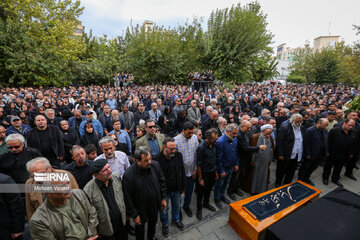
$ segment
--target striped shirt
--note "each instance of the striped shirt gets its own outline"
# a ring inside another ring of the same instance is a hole
[[[174,138],[176,145],[177,151],[181,153],[183,157],[184,165],[185,169],[185,173],[187,177],[191,177],[196,169],[196,152],[199,145],[198,140],[195,134],[189,139],[188,139],[181,134],[179,134]]]

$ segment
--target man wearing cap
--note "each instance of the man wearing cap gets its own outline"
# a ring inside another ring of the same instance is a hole
[[[97,227],[98,234],[105,240],[124,240],[128,239],[127,231],[125,227],[126,219],[126,211],[121,180],[118,174],[112,172],[110,165],[106,159],[98,159],[92,167],[92,171],[94,178],[86,184],[84,190],[93,206],[96,208],[98,218],[100,223]]]
[[[100,134],[100,136],[103,136],[104,133],[102,125],[100,121],[96,119],[93,118],[93,112],[88,110],[88,111],[85,112],[85,116],[86,118],[85,120],[81,122],[79,129],[80,136],[83,136],[85,133],[85,125],[87,122],[91,122],[93,126],[94,130]]]
[[[97,216],[96,209],[90,203],[85,193],[79,189],[71,189],[70,192],[59,191],[45,194],[47,198],[41,206],[39,206],[29,221],[30,230],[32,239],[55,239],[59,240],[80,239],[94,240],[98,238],[96,227],[99,224]],[[69,184],[69,182],[52,181],[51,184],[61,185],[64,184]]]
[[[6,134],[7,136],[14,133],[18,133],[24,136],[31,130],[31,127],[29,125],[23,124],[20,118],[21,117],[15,116],[11,118],[10,122],[12,126],[11,126],[6,130]]]

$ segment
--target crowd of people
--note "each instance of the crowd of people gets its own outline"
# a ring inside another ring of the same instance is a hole
[[[340,187],[341,169],[346,166],[345,176],[356,181],[353,172],[359,159],[360,147],[360,110],[344,112],[347,103],[359,95],[359,90],[345,86],[242,84],[232,89],[220,89],[217,85],[204,91],[201,87],[165,85],[141,86],[130,84],[121,84],[114,86],[83,86],[63,88],[35,88],[31,87],[5,88],[0,89],[0,184],[41,184],[34,180],[34,173],[68,173],[72,191],[64,193],[0,193],[0,233],[3,239],[30,239],[28,229],[33,239],[127,239],[129,234],[135,235],[137,239],[144,239],[147,223],[147,239],[156,239],[155,231],[159,215],[164,237],[169,235],[169,207],[171,203],[171,220],[177,228],[184,229],[182,211],[190,218],[195,217],[201,221],[203,207],[213,212],[242,197],[245,193],[256,194],[299,180],[315,186],[310,178],[319,165],[323,166],[323,184],[328,185],[330,180]],[[276,182],[269,183],[270,173],[269,164],[276,164]],[[196,193],[196,213],[191,208],[191,203]],[[213,191],[213,200],[209,198]]]

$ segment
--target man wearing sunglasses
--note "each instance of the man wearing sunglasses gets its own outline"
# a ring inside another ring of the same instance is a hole
[[[34,158],[42,156],[37,150],[31,148],[25,147],[25,141],[24,137],[20,134],[11,134],[6,138],[6,142],[8,147],[8,152],[0,156],[0,172],[5,173],[13,178],[16,183],[20,183],[24,184],[29,177],[29,173],[27,171],[25,166],[27,162]]]

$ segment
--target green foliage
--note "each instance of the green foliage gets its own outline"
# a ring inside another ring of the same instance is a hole
[[[346,113],[348,113],[352,111],[356,111],[360,110],[360,96],[356,97],[349,105],[347,111],[346,109]]]
[[[238,4],[226,9],[213,11],[208,21],[208,32],[204,31],[201,24],[203,20],[195,18],[193,20],[175,28],[169,28],[154,26],[153,31],[146,31],[143,26],[128,27],[125,35],[110,39],[106,36],[100,37],[94,37],[91,32],[80,37],[74,37],[73,28],[79,23],[78,19],[84,9],[80,5],[80,0],[2,0],[0,6],[0,82],[6,85],[34,85],[61,86],[73,83],[88,84],[102,84],[111,82],[115,73],[122,71],[128,71],[134,74],[136,83],[141,84],[161,83],[184,84],[188,81],[187,76],[189,72],[201,71],[203,69],[213,69],[216,77],[224,82],[235,83],[242,81],[262,81],[271,78],[277,74],[275,61],[270,58],[271,50],[269,46],[272,39],[271,33],[267,31],[266,15],[261,11],[260,6],[257,2],[251,3],[242,7]]]
[[[271,43],[272,37],[271,33],[266,29],[267,24],[266,19],[266,15],[261,11],[259,3],[253,2],[242,7],[240,3],[233,7],[212,12],[208,21],[208,29],[206,43],[206,59],[214,70],[219,78],[226,81],[232,80],[238,82],[253,79],[259,80],[266,77],[264,71],[268,66],[264,61],[269,59],[270,51],[269,44]],[[252,67],[249,73],[249,66]],[[259,64],[263,66],[257,66]]]
[[[79,38],[73,37],[73,29],[78,23],[77,19],[84,9],[80,7],[80,1],[62,0],[57,1],[47,0],[30,0],[26,1],[16,0],[5,0],[0,3],[0,12],[1,16],[0,25],[0,81],[6,85],[52,85],[57,86],[69,84],[71,79],[71,64],[78,59],[78,55],[83,51],[84,47]]]
[[[308,83],[316,83],[320,84],[329,83],[337,83],[339,82],[353,85],[360,83],[360,52],[354,47],[345,45],[344,42],[340,42],[333,47],[326,48],[319,51],[314,52],[309,48],[304,49],[294,57],[294,61],[291,67],[292,69],[290,79],[294,76],[298,77],[299,76],[304,77]]]
[[[301,84],[302,83],[306,83],[306,78],[304,76],[298,75],[293,74],[295,73],[290,73],[289,76],[288,76],[286,81],[289,82]]]

